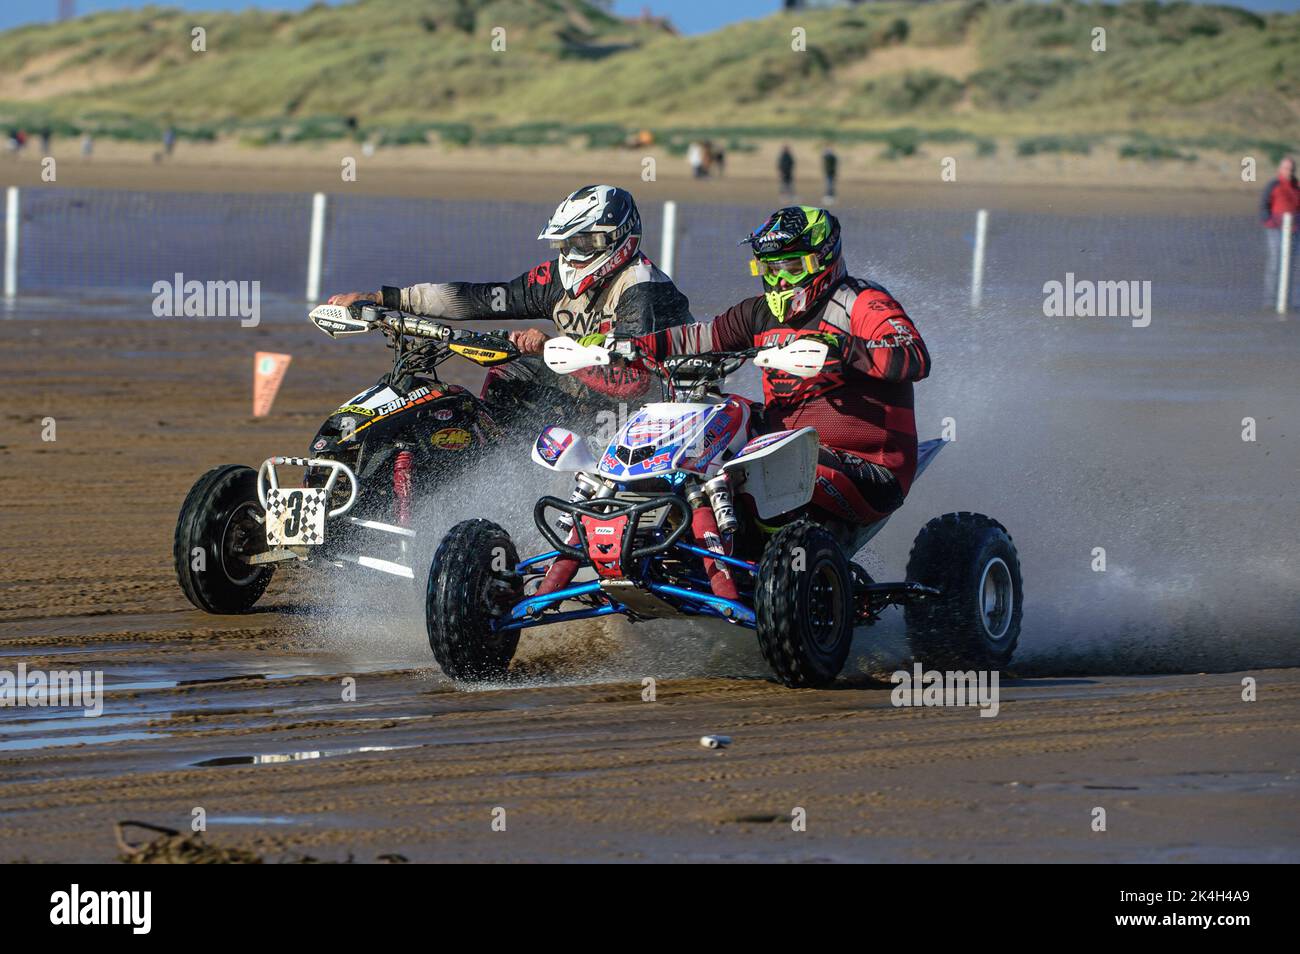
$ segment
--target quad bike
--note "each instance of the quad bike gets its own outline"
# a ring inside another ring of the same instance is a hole
[[[333,412],[315,434],[307,457],[273,456],[256,469],[239,465],[220,465],[199,478],[182,504],[174,539],[174,560],[181,589],[196,607],[214,614],[246,613],[262,595],[277,564],[291,562],[354,564],[397,577],[415,579],[416,531],[410,526],[416,504],[432,487],[472,465],[486,444],[499,438],[500,428],[486,403],[463,387],[439,381],[437,367],[455,354],[486,367],[502,366],[520,355],[504,332],[481,332],[457,328],[374,306],[357,304],[349,307],[322,305],[310,312],[311,323],[333,338],[380,331],[395,354],[391,371]],[[279,471],[283,467],[303,468],[302,486],[282,486]]]
[[[823,342],[800,338],[783,348],[675,356],[654,364],[622,343],[613,349],[654,368],[669,400],[641,407],[597,459],[584,437],[559,426],[546,427],[536,439],[531,458],[546,469],[575,473],[576,486],[569,500],[544,495],[534,507],[534,521],[552,549],[521,561],[506,529],[480,518],[452,527],[434,554],[426,583],[426,623],[432,651],[446,675],[465,682],[503,677],[524,628],[616,613],[632,620],[710,617],[755,630],[762,653],[780,682],[790,687],[823,686],[836,679],[847,659],[855,625],[875,623],[888,605],[901,605],[915,659],[940,668],[997,668],[1009,662],[1018,640],[1022,610],[1021,576],[1016,550],[1004,527],[980,513],[951,513],[931,520],[916,537],[903,582],[877,582],[848,558],[881,529],[884,519],[866,527],[849,525],[812,505],[819,441],[812,427],[750,436],[759,405],[719,391],[722,381],[751,357],[756,365],[808,378],[819,372],[828,352]],[[611,362],[611,352],[559,337],[546,344],[546,363],[561,374]],[[917,474],[927,467],[945,442],[935,439],[919,445]]]

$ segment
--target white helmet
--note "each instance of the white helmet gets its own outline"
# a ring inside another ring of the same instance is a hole
[[[629,262],[638,251],[641,234],[641,220],[634,199],[626,190],[606,185],[592,185],[578,189],[561,202],[538,238],[547,241],[559,254],[559,273],[561,284],[571,296],[579,295]]]

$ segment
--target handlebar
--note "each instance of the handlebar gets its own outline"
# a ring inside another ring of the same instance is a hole
[[[516,359],[520,353],[505,330],[481,331],[458,327],[382,306],[373,302],[357,302],[347,306],[324,304],[313,309],[309,318],[319,329],[333,338],[367,333],[376,329],[382,331],[397,356],[395,366],[420,364],[430,369],[455,352],[481,366],[489,367]],[[412,339],[422,339],[422,343],[407,343]]]
[[[428,319],[417,317],[390,310],[374,320],[397,333],[426,338],[438,341],[449,341],[453,338],[454,330],[451,326]],[[366,312],[374,309],[365,309]]]

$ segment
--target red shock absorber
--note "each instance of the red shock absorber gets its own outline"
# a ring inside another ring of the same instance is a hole
[[[687,495],[692,508],[692,533],[696,546],[728,556],[729,545],[725,544],[719,531],[713,508],[703,492],[697,490]],[[716,596],[731,600],[739,600],[739,594],[735,581],[725,564],[705,557],[703,561],[712,591]]]
[[[396,514],[398,526],[408,526],[411,518],[411,504],[413,473],[413,456],[410,451],[402,450],[396,456],[393,467],[393,487],[396,504]]]
[[[572,581],[580,566],[579,561],[571,556],[559,555],[552,563],[534,595],[545,595],[567,587]],[[575,546],[579,540],[577,530],[571,530],[566,542]]]

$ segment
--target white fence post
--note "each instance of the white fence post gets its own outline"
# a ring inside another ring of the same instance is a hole
[[[664,202],[661,242],[661,249],[659,267],[667,276],[672,277],[675,264],[675,254],[677,207],[676,201],[668,200]]]
[[[972,268],[970,300],[972,308],[979,308],[982,300],[982,290],[985,254],[988,214],[986,209],[977,210]]]
[[[1276,308],[1278,314],[1285,314],[1288,309],[1293,237],[1293,213],[1284,213],[1282,221],[1280,239],[1280,254]]]
[[[18,187],[12,186],[7,189],[5,220],[5,230],[6,242],[4,268],[4,295],[7,300],[11,300],[16,296],[17,288],[19,241],[20,208]]]
[[[319,299],[322,273],[327,203],[327,195],[317,192],[313,197],[309,247],[309,257],[307,273],[306,300],[315,302]]]

